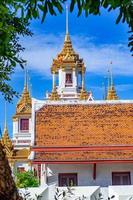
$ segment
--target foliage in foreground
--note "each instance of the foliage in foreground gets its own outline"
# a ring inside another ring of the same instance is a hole
[[[39,186],[39,183],[37,179],[34,175],[32,171],[27,171],[23,172],[20,172],[16,173],[15,177],[16,175],[16,186],[19,188],[35,187],[37,187]]]
[[[29,24],[26,18],[22,18],[17,12],[14,6],[13,5],[13,1],[6,1],[2,0],[0,4],[0,91],[3,96],[4,94],[4,96],[6,100],[11,101],[14,95],[18,96],[17,92],[13,89],[9,83],[11,76],[15,71],[16,66],[19,65],[23,68],[26,61],[20,56],[20,54],[24,49],[19,42],[20,38],[19,37],[32,35],[29,29]]]

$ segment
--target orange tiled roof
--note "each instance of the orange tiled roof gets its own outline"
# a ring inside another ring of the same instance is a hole
[[[133,151],[130,149],[119,149],[110,151],[105,148],[99,151],[92,151],[90,150],[82,151],[82,149],[77,151],[63,151],[63,153],[59,148],[62,147],[83,147],[108,146],[122,146],[127,145],[133,146],[133,104],[90,104],[86,105],[49,105],[45,106],[36,112],[36,127],[35,147],[59,147],[55,153],[53,149],[51,152],[46,152],[44,148],[43,152],[35,152],[35,161],[55,162],[66,161],[87,161],[89,162],[97,160],[133,160]]]
[[[89,161],[87,162],[105,160],[105,161],[112,160],[133,160],[133,151],[128,151],[124,150],[122,151],[116,150],[118,151],[88,151],[64,152],[44,152],[37,152],[35,155],[35,161],[47,161],[53,162],[68,161],[72,162],[73,161]]]
[[[40,147],[43,146],[77,146],[100,145],[133,145],[133,104],[91,104],[87,105],[49,105],[45,106],[36,112],[36,132],[35,145]]]

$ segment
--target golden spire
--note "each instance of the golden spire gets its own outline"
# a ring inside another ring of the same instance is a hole
[[[68,27],[69,23],[68,22],[69,18],[68,17],[68,5],[66,5],[66,35],[69,34]]]
[[[5,103],[5,116],[4,129],[3,134],[1,139],[1,143],[3,146],[6,152],[7,156],[12,154],[13,149],[13,145],[8,133],[7,122],[7,110],[6,101]]]
[[[106,100],[118,100],[119,99],[116,93],[116,92],[113,80],[112,69],[110,65],[110,70],[108,70],[108,89],[107,93]],[[110,64],[112,65],[112,61]]]
[[[25,69],[24,82],[24,88],[20,99],[16,107],[16,113],[14,117],[12,118],[15,118],[20,115],[26,115],[24,114],[28,115],[32,115],[31,114],[32,101],[31,98],[30,93],[28,89],[28,73],[27,69]]]
[[[73,69],[75,69],[75,67],[78,67],[81,71],[84,66],[83,59],[79,58],[79,55],[76,53],[75,52],[73,48],[69,32],[69,28],[67,27],[69,27],[68,23],[69,25],[68,14],[68,6],[66,6],[66,31],[64,43],[63,47],[61,51],[53,61],[51,68],[51,72],[54,73],[52,72],[57,72],[60,68],[65,69],[65,68],[68,67],[68,63],[69,65],[69,67]]]

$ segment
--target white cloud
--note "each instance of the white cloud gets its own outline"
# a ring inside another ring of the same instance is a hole
[[[111,44],[97,45],[95,42],[95,38],[90,37],[86,37],[79,35],[81,36],[72,36],[73,46],[75,50],[84,60],[87,70],[87,71],[102,74],[106,74],[110,61],[114,62],[113,63],[112,66],[114,75],[115,74],[124,75],[133,75],[133,64],[132,57],[130,53],[128,48],[125,46],[128,44]],[[23,42],[24,47],[26,47],[26,49],[24,53],[24,58],[27,59],[28,63],[28,68],[37,71],[37,72],[46,75],[44,76],[49,76],[50,74],[50,67],[52,63],[52,59],[56,57],[56,56],[60,51],[63,45],[64,39],[64,35],[60,35],[44,34],[45,35],[40,35],[34,36],[31,38],[25,39]]]
[[[126,91],[133,90],[133,84],[119,84],[121,85],[116,85],[116,90],[120,92]]]

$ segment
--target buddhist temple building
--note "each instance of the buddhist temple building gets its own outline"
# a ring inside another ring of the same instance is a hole
[[[55,183],[59,186],[89,186],[128,185],[133,184],[133,100],[122,100],[118,98],[111,72],[110,75],[106,98],[102,100],[96,100],[93,96],[92,92],[86,90],[85,81],[85,73],[86,69],[84,61],[80,56],[73,48],[72,41],[68,29],[68,18],[66,21],[66,32],[63,47],[61,51],[53,60],[50,68],[52,76],[52,89],[43,100],[31,97],[28,87],[27,80],[27,75],[25,75],[25,80],[24,89],[21,97],[16,107],[16,111],[13,117],[13,145],[8,136],[6,126],[3,136],[7,141],[8,147],[4,147],[10,153],[8,157],[12,161],[16,160],[19,164],[18,167],[24,167],[24,170],[30,169],[27,166],[31,167],[40,180],[41,185]],[[4,145],[4,139],[2,139]]]
[[[72,44],[69,34],[67,30],[65,37],[64,45],[62,50],[53,61],[51,68],[51,72],[53,77],[53,86],[52,93],[47,96],[50,100],[61,100],[75,99],[88,100],[92,100],[92,94],[87,92],[85,88],[84,80],[85,78],[85,71],[86,69],[83,60],[79,56],[74,50]],[[58,82],[58,85],[56,85],[56,82]]]
[[[98,185],[102,186],[115,185],[128,185],[133,184],[133,111],[133,100],[119,100],[115,88],[113,81],[112,74],[110,73],[107,95],[106,100],[94,100],[92,93],[86,91],[84,82],[85,74],[85,65],[83,59],[74,51],[68,30],[67,28],[64,45],[62,50],[53,61],[51,68],[53,79],[53,88],[51,93],[47,95],[46,100],[42,101],[35,99],[33,101],[32,108],[32,121],[34,121],[34,135],[32,143],[32,153],[30,157],[33,168],[38,172],[41,184],[50,184],[55,183],[59,186],[93,186]],[[56,76],[58,80],[58,86],[56,83]]]

